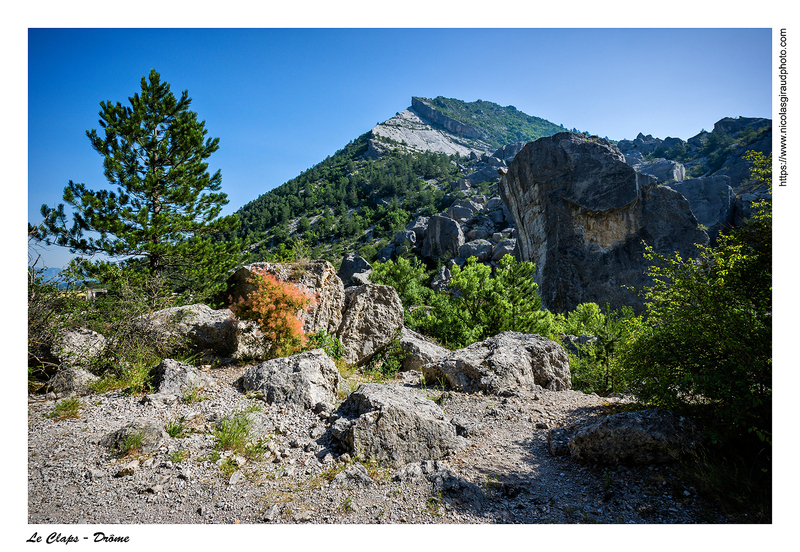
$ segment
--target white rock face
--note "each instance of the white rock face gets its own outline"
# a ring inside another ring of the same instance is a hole
[[[458,154],[462,156],[467,156],[473,152],[480,154],[487,150],[483,148],[476,148],[466,144],[464,139],[460,139],[455,135],[443,130],[436,129],[429,125],[411,110],[407,109],[388,120],[376,126],[372,130],[373,136],[387,138],[400,143],[405,142],[409,150],[438,152],[448,154]]]

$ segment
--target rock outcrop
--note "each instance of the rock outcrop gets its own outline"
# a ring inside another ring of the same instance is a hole
[[[682,194],[689,202],[691,210],[700,224],[706,227],[712,244],[721,231],[733,227],[735,220],[737,202],[735,193],[730,185],[730,178],[726,176],[711,176],[671,183],[667,185]]]
[[[403,327],[401,336],[399,342],[399,346],[403,350],[404,356],[402,362],[402,370],[407,371],[414,370],[421,371],[423,365],[438,361],[448,355],[450,351],[427,338],[407,328]]]
[[[503,332],[483,341],[453,352],[442,359],[422,366],[422,371],[426,381],[433,382],[443,380],[458,391],[473,392],[483,391],[492,394],[515,390],[529,390],[541,387],[552,391],[571,390],[571,376],[568,358],[562,346],[539,335]]]
[[[156,394],[163,397],[172,396],[175,400],[188,392],[215,385],[214,378],[189,364],[170,359],[165,359],[150,371],[150,375],[152,386],[158,390]],[[151,399],[154,395],[148,395]]]
[[[347,288],[341,324],[335,334],[340,340],[345,349],[345,360],[352,365],[362,364],[369,361],[375,354],[381,351],[391,342],[402,326],[404,316],[402,303],[395,289],[390,286],[368,284]]]
[[[231,312],[227,309],[215,310],[204,304],[199,304],[168,308],[140,317],[137,322],[145,331],[153,333],[166,351],[175,352],[188,345],[200,350],[209,350],[224,357],[236,351],[236,331]]]
[[[58,370],[46,383],[40,391],[42,393],[53,393],[57,397],[84,396],[93,392],[91,384],[99,379],[99,378],[87,370],[80,368],[69,367]]]
[[[322,330],[333,336],[342,321],[341,315],[344,304],[344,286],[330,262],[322,260],[312,261],[300,261],[293,263],[254,263],[238,269],[228,280],[226,298],[234,302],[246,296],[256,288],[251,280],[254,271],[265,271],[285,282],[290,282],[313,299],[312,308],[307,312],[301,314],[304,333],[316,333]]]
[[[363,384],[351,394],[339,408],[340,417],[332,426],[332,435],[346,451],[366,459],[381,459],[397,467],[412,462],[438,459],[462,446],[454,427],[445,417],[442,409],[432,401],[421,397],[411,389],[381,384]]]
[[[341,280],[345,286],[356,285],[361,285],[368,282],[362,280],[372,271],[372,266],[364,258],[353,253],[350,253],[343,258],[337,275]],[[410,235],[414,236],[413,231]]]
[[[259,393],[268,404],[289,404],[308,409],[314,408],[321,403],[331,403],[335,401],[338,389],[340,376],[334,363],[321,348],[287,357],[273,359],[248,368],[242,377],[242,386],[245,391]]]
[[[691,420],[660,409],[632,412],[624,412],[601,418],[568,430],[552,430],[548,438],[551,450],[556,455],[569,453],[574,459],[584,462],[613,465],[629,465],[658,464],[672,462],[695,448],[699,439],[699,432]]]
[[[645,276],[644,244],[652,245],[656,252],[670,255],[677,251],[686,259],[696,255],[696,244],[708,244],[708,235],[700,229],[686,199],[672,189],[657,186],[654,178],[638,173],[626,163],[622,154],[611,142],[578,134],[560,133],[528,144],[516,155],[500,185],[500,192],[516,223],[520,260],[534,262],[543,307],[556,312],[568,312],[583,302],[610,303],[612,309],[631,304],[637,310],[643,309],[643,302],[636,292],[624,286],[640,288],[649,282]]]
[[[423,243],[421,253],[423,257],[436,260],[442,257],[447,253],[457,256],[459,253],[459,249],[465,242],[464,234],[458,222],[449,217],[440,215],[436,215],[429,218],[427,229]]]
[[[86,367],[105,350],[107,342],[104,336],[87,328],[72,328],[59,333],[51,349],[51,354],[62,368]]]

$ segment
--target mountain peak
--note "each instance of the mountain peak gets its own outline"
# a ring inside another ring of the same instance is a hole
[[[563,127],[542,119],[524,114],[512,106],[502,107],[491,102],[482,101],[470,102],[438,96],[434,99],[412,96],[412,103],[410,107],[372,129],[368,155],[375,159],[390,150],[408,152],[418,152],[425,151],[466,156],[472,153],[480,155],[513,142],[530,141],[562,131]]]

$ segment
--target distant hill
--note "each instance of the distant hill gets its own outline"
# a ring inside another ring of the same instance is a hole
[[[505,107],[483,100],[472,102],[440,97],[432,99],[413,97],[411,106],[352,141],[341,150],[295,178],[251,201],[237,212],[242,223],[237,234],[254,242],[250,249],[257,260],[281,254],[277,249],[290,238],[301,239],[315,257],[338,262],[346,252],[356,248],[367,258],[374,257],[380,248],[416,216],[432,215],[446,209],[453,200],[464,196],[464,189],[456,189],[459,181],[467,180],[471,190],[488,194],[495,193],[497,161],[488,163],[497,149],[512,143],[523,143],[564,131],[564,127],[524,113],[511,106]]]

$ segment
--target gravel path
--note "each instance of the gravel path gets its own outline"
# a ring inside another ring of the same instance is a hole
[[[419,387],[419,373],[407,373],[393,384],[409,386],[441,405],[467,439],[468,447],[440,461],[417,463],[398,470],[367,461],[363,469],[346,455],[339,456],[330,441],[330,420],[324,415],[271,405],[246,397],[235,384],[245,367],[209,370],[218,384],[203,391],[201,401],[169,405],[147,404],[140,397],[114,392],[83,397],[79,418],[59,420],[44,416],[53,411],[56,401],[30,395],[28,421],[28,523],[33,524],[215,524],[306,523],[324,524],[635,523],[725,523],[725,519],[697,496],[695,489],[685,486],[669,466],[634,468],[580,465],[568,457],[550,455],[547,441],[548,430],[603,414],[608,404],[623,401],[575,392],[540,392],[508,397],[487,396]],[[276,427],[263,455],[256,459],[215,451],[214,425],[223,415],[257,406]],[[98,443],[102,437],[134,420],[154,420],[163,425],[182,419],[187,431],[183,438],[166,437],[157,451],[136,457],[116,457]]]

